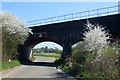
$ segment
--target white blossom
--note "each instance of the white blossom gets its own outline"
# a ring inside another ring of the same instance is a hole
[[[98,24],[96,25],[92,25],[88,20],[86,26],[86,31],[83,33],[84,37],[84,46],[85,50],[90,51],[95,51],[100,52],[102,49],[103,48],[107,46],[108,45],[108,41],[109,37],[108,34],[103,27]],[[99,56],[101,56],[100,53]]]
[[[22,36],[28,36],[29,33],[32,33],[30,29],[26,27],[24,26],[26,26],[25,23],[24,23],[18,18],[14,15],[10,13],[1,11],[0,14],[0,27],[1,27],[7,31],[10,33],[8,34],[18,34]]]

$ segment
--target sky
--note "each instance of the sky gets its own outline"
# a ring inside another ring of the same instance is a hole
[[[117,5],[119,3],[115,2],[2,2],[2,4],[0,2],[1,7],[0,5],[0,9],[2,9],[2,11],[4,11],[12,13],[19,17],[19,18],[25,22],[41,19],[46,18],[57,16],[63,15],[66,14],[79,12],[95,9],[111,6]],[[35,46],[34,48],[42,47],[47,46],[51,48],[58,47],[60,49],[62,49],[62,47],[57,44],[52,42],[53,43],[48,42],[44,42],[42,43],[41,43]]]

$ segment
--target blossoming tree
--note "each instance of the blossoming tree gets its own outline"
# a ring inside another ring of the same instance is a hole
[[[110,46],[110,43],[113,44],[109,41],[110,39],[108,32],[105,30],[106,29],[98,24],[94,25],[92,24],[88,21],[87,20],[86,29],[84,33],[83,32],[84,38],[84,40],[82,44],[84,46],[84,50],[88,52],[86,53],[90,53],[88,54],[86,54],[86,60],[84,64],[84,68],[89,74],[90,75],[96,77],[118,77],[118,73],[116,61],[117,59],[118,61],[117,57],[118,53],[115,51],[118,51],[113,48],[115,46]]]
[[[109,42],[109,38],[110,40],[108,32],[104,29],[106,28],[104,28],[98,24],[96,25],[91,24],[88,20],[86,26],[86,31],[83,33],[84,37],[84,46],[85,50],[90,51],[94,51],[92,52],[97,54],[98,52],[100,56],[100,51],[104,48],[108,46]]]
[[[0,27],[2,27],[2,32],[1,30],[2,34],[2,48],[3,58],[6,54],[6,56],[8,55],[17,53],[17,45],[24,42],[25,40],[29,35],[30,34],[32,34],[32,31],[28,28],[26,27],[25,23],[24,23],[17,17],[13,14],[11,13],[5,12],[1,11],[3,12],[0,12]]]
[[[31,30],[26,27],[24,26],[26,26],[25,23],[24,23],[17,17],[13,14],[6,12],[0,12],[1,17],[0,18],[0,28],[1,26],[3,30],[7,30],[5,31],[9,33],[7,34],[15,35],[13,34],[18,34],[23,37],[24,37],[24,38],[28,36],[29,33],[32,33]],[[6,34],[6,36],[7,36],[7,35]]]

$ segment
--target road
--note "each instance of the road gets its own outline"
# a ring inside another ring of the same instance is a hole
[[[54,65],[54,63],[53,63],[55,59],[54,58],[46,57],[40,57],[36,56],[36,60],[34,64],[28,65],[22,65],[14,69],[7,74],[8,75],[3,76],[3,78],[70,78],[70,76],[65,73],[64,72],[57,69],[56,68]]]

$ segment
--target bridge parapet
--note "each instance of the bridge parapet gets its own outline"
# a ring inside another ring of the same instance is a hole
[[[55,17],[53,17],[37,20],[27,22],[27,25],[28,27],[37,26],[49,24],[58,23],[62,22],[75,20],[86,19],[96,17],[104,16],[108,15],[119,14],[119,10],[120,4],[117,5],[108,7],[106,7],[97,9],[91,10],[80,12],[68,14]]]

